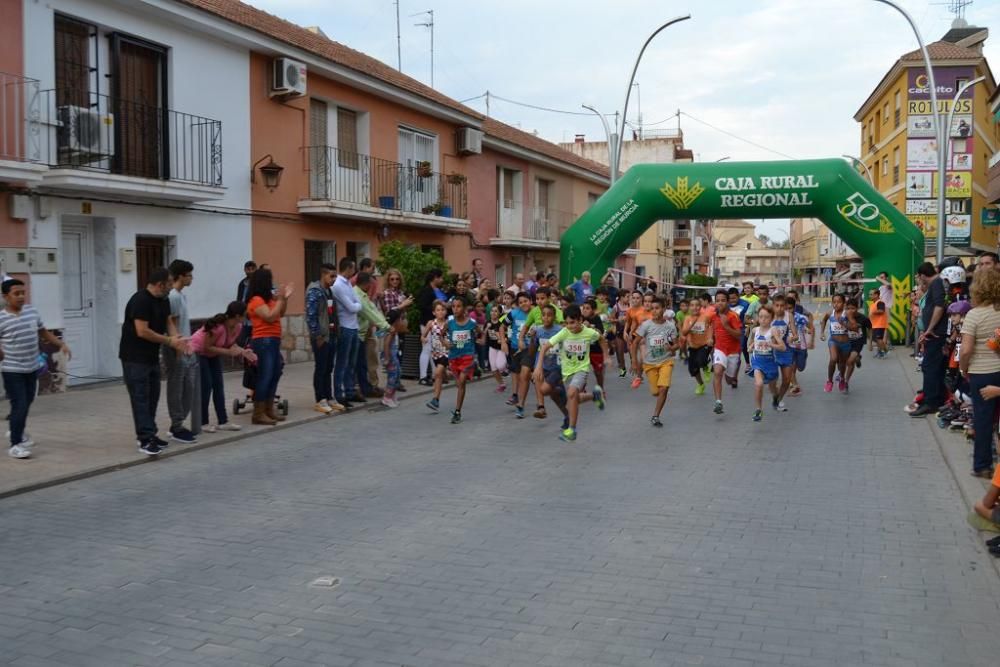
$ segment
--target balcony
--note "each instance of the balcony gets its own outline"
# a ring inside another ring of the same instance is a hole
[[[29,119],[37,115],[39,100],[39,86],[38,81],[17,75],[0,72],[0,181],[29,184],[39,182],[47,167],[38,161],[37,146],[28,145],[32,138],[29,128]]]
[[[43,185],[56,189],[192,202],[219,199],[224,195],[222,180],[222,125],[220,121],[164,108],[74,89],[51,89],[40,92],[39,113],[31,122],[31,133],[37,137],[40,161],[49,167]]]
[[[395,162],[328,146],[310,146],[303,149],[304,167],[308,174],[309,188],[308,198],[298,201],[299,213],[408,225],[434,229],[468,229],[467,208],[467,183],[464,175],[438,173],[416,164],[408,166]]]
[[[498,208],[498,235],[490,239],[490,245],[501,247],[532,248],[547,250],[558,250],[560,237],[577,218],[573,213],[544,206],[529,207],[517,200],[506,200]]]

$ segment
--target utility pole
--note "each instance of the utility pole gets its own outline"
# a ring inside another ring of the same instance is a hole
[[[400,0],[394,0],[396,11],[396,20],[397,54],[397,68],[400,73],[402,71],[401,64],[401,42],[400,19]]]
[[[434,10],[427,10],[410,15],[412,17],[424,15],[428,15],[428,20],[424,22],[415,24],[413,25],[420,27],[428,27],[430,30],[430,54],[431,60],[430,64],[431,74],[431,88],[434,88]]]

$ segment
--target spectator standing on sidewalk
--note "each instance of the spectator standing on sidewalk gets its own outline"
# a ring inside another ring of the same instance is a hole
[[[433,310],[435,301],[445,301],[447,297],[442,288],[443,282],[443,272],[439,269],[431,269],[426,275],[424,285],[416,295],[416,304],[419,310],[419,321],[422,326],[434,318]],[[432,359],[430,337],[424,341],[419,358],[419,383],[426,386],[431,386]]]
[[[201,428],[201,419],[192,418],[190,429],[184,427],[184,422],[196,406],[200,406],[200,376],[198,360],[195,355],[179,353],[167,347],[163,352],[167,376],[167,401],[171,424],[169,432],[171,439],[187,444],[194,443]],[[185,260],[176,259],[169,266],[173,287],[168,296],[171,310],[171,317],[180,336],[185,339],[190,339],[191,335],[190,319],[187,304],[187,297],[182,290],[191,285],[193,278],[193,264]]]
[[[6,279],[0,287],[5,303],[0,315],[0,366],[4,386],[10,405],[9,430],[10,447],[9,454],[12,458],[23,459],[29,457],[34,443],[27,435],[25,429],[29,408],[36,394],[40,352],[39,343],[40,339],[58,347],[68,360],[72,357],[69,347],[45,328],[35,307],[26,304],[26,288],[22,281],[15,279]]]
[[[356,364],[357,383],[360,390],[359,395],[370,398],[381,398],[384,392],[377,385],[372,383],[373,370],[372,365],[377,367],[379,363],[377,351],[374,361],[368,356],[369,348],[373,349],[377,346],[376,332],[383,333],[389,328],[384,316],[376,305],[369,297],[370,287],[375,281],[372,275],[367,272],[361,272],[356,275],[355,293],[363,307],[358,315],[358,334],[360,341],[358,356]],[[373,373],[377,383],[377,373]]]
[[[992,478],[994,465],[993,453],[996,436],[996,411],[998,399],[983,389],[1000,386],[1000,355],[996,351],[996,333],[1000,326],[1000,271],[980,271],[971,285],[971,295],[974,306],[966,315],[961,325],[961,338],[959,357],[959,369],[969,379],[973,408],[974,444],[972,475],[988,479]],[[930,355],[925,351],[925,364]]]
[[[929,262],[925,262],[917,268],[918,279],[926,291],[922,307],[921,320],[924,330],[917,342],[923,345],[923,360],[921,364],[923,385],[923,403],[910,414],[912,418],[936,413],[944,401],[945,388],[944,381],[947,358],[944,353],[947,334],[947,320],[945,316],[946,300],[946,292],[943,281],[934,265]]]
[[[407,311],[413,303],[413,298],[405,294],[403,290],[403,274],[397,269],[391,268],[386,272],[385,287],[378,297],[378,304],[388,322],[390,311],[399,310],[405,315]],[[406,388],[398,377],[396,383],[396,390],[405,392]],[[396,346],[398,351],[401,342],[397,336]],[[388,390],[388,379],[386,386]],[[401,335],[407,332],[403,331]]]
[[[170,286],[168,269],[158,268],[150,272],[147,286],[132,296],[125,308],[118,358],[122,361],[124,383],[129,394],[138,448],[141,453],[151,456],[160,454],[169,443],[157,437],[156,412],[160,394],[160,346],[165,345],[180,353],[186,353],[187,343],[179,336],[174,322],[170,315],[170,306],[167,296]]]
[[[326,414],[338,411],[342,412],[346,409],[334,399],[332,384],[335,352],[335,334],[330,319],[333,308],[333,296],[331,288],[336,277],[336,268],[333,264],[322,263],[319,279],[308,286],[306,294],[305,317],[314,357],[314,366],[313,383],[315,403],[314,410]]]
[[[248,311],[252,327],[252,348],[257,357],[257,375],[254,393],[254,408],[252,424],[273,425],[286,419],[278,414],[275,408],[275,397],[283,366],[281,351],[281,317],[285,314],[288,299],[294,291],[291,283],[275,291],[272,270],[261,267],[253,274],[250,285],[250,298],[248,304]]]
[[[356,378],[356,362],[360,346],[358,313],[362,310],[362,304],[350,282],[356,270],[354,258],[344,257],[339,262],[339,274],[333,284],[333,292],[338,325],[338,332],[334,378],[334,394],[337,401],[349,409],[352,403],[367,402],[353,391]]]
[[[249,301],[249,288],[250,280],[253,274],[258,269],[257,264],[251,260],[245,263],[244,266],[245,277],[238,282],[236,300],[245,303]]]
[[[364,328],[360,329],[361,347],[359,354],[359,368],[363,366],[366,377],[367,386],[374,389],[374,391],[364,391],[362,395],[373,394],[369,397],[381,398],[382,391],[379,387],[378,371],[380,354],[375,339],[367,335]],[[378,283],[375,277],[375,264],[371,258],[366,257],[359,260],[357,272],[352,281],[353,285],[357,286],[359,276],[363,273],[368,273],[372,278],[363,290],[371,304],[378,304]]]
[[[243,358],[252,363],[256,363],[256,357],[252,351],[237,344],[237,340],[240,336],[246,312],[246,304],[240,301],[233,301],[228,306],[225,312],[217,314],[208,320],[192,335],[190,347],[197,357],[201,381],[200,397],[201,403],[200,413],[202,430],[211,433],[221,430],[226,431],[241,431],[241,426],[228,420],[223,379],[222,357]],[[208,414],[210,397],[212,399],[217,419],[217,426],[210,425]]]

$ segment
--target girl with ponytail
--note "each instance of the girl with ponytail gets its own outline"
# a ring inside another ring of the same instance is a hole
[[[199,361],[201,380],[201,410],[202,430],[209,433],[219,430],[240,430],[240,426],[228,421],[222,373],[222,356],[244,359],[252,363],[256,361],[256,355],[248,348],[241,348],[236,342],[241,332],[247,305],[240,301],[233,301],[228,306],[225,313],[219,313],[210,318],[193,334],[190,344]],[[218,426],[209,426],[208,409],[210,396],[214,405]]]

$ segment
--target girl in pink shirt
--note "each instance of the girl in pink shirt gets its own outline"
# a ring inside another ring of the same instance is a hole
[[[247,305],[239,301],[234,301],[229,304],[225,313],[219,313],[208,320],[190,338],[190,348],[198,356],[201,379],[201,408],[202,430],[209,433],[219,430],[240,431],[240,426],[228,421],[222,371],[222,356],[244,359],[252,363],[256,361],[256,356],[252,350],[238,346],[236,341],[241,332]],[[210,396],[212,398],[217,418],[218,426],[211,426],[208,422],[208,408]]]

